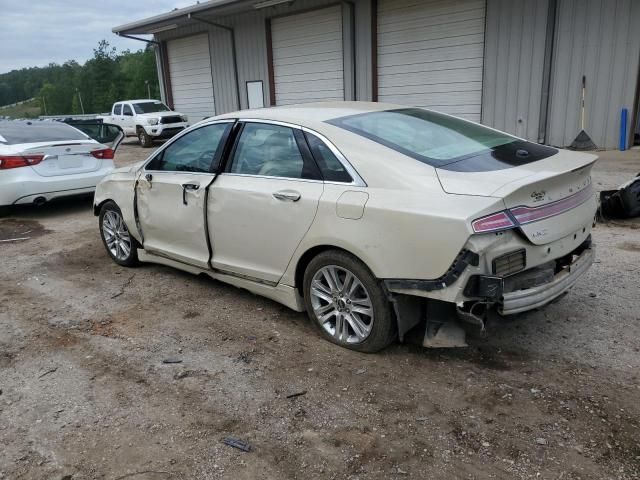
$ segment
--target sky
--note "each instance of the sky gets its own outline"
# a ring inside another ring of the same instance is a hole
[[[105,39],[119,51],[129,49],[133,51],[143,48],[145,44],[134,40],[118,37],[111,31],[113,27],[183,7],[195,4],[197,0],[0,0],[0,73],[31,66],[45,66],[52,62],[61,64],[72,59],[82,63],[93,56],[93,50],[101,39]]]

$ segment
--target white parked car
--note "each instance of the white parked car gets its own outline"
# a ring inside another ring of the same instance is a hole
[[[168,106],[157,100],[142,99],[144,100],[130,100],[114,103],[110,115],[101,117],[105,123],[114,124],[120,126],[127,136],[135,136],[139,139],[140,145],[147,148],[152,146],[154,140],[170,138],[188,127],[188,117],[178,112],[172,111]]]
[[[589,174],[597,157],[535,144],[477,124],[428,110],[373,103],[351,102],[303,105],[231,113],[202,121],[163,146],[142,164],[119,169],[98,184],[94,207],[108,254],[120,265],[131,266],[140,261],[164,264],[197,274],[202,273],[270,298],[308,315],[328,339],[342,346],[362,351],[378,351],[427,318],[426,346],[453,317],[481,324],[488,308],[506,315],[541,307],[567,291],[590,266],[594,257],[590,236],[597,205]]]
[[[120,127],[94,122],[84,122],[82,127],[88,134],[72,126],[59,122],[0,120],[0,212],[6,213],[10,206],[18,204],[33,204],[40,205],[55,198],[92,193],[100,180],[114,168],[113,158],[115,150],[124,136]]]

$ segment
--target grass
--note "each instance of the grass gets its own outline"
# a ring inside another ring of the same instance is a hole
[[[37,100],[34,99],[28,102],[22,104],[9,107],[0,107],[0,116],[7,116],[11,118],[37,118],[41,113],[41,109]]]

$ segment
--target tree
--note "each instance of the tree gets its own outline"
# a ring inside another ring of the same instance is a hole
[[[159,98],[159,90],[154,49],[151,47],[133,52],[126,50],[120,53],[105,40],[101,40],[95,49],[93,57],[81,65],[74,60],[70,60],[61,65],[52,63],[42,68],[35,67],[16,70],[0,75],[0,106],[36,97],[43,108],[43,98],[46,99],[47,112],[51,115],[64,115],[81,111],[76,89],[80,90],[84,108],[86,113],[97,113],[109,111],[113,102],[127,98],[146,98],[147,94],[145,81],[149,81],[152,98]]]

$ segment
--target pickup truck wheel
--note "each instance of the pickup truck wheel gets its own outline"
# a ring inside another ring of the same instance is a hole
[[[309,316],[319,329],[325,338],[338,345],[357,351],[370,353],[378,351],[389,345],[396,338],[396,324],[391,306],[380,282],[360,260],[344,251],[330,250],[321,253],[310,262],[305,271],[303,283],[304,301]]]
[[[138,131],[138,137],[140,144],[143,148],[148,148],[152,147],[153,143],[153,139],[149,136],[143,128],[139,128]]]
[[[131,267],[138,265],[138,260],[137,249],[141,247],[134,237],[131,236],[123,219],[121,211],[115,202],[111,201],[106,201],[102,207],[100,212],[99,219],[100,232],[102,240],[107,252],[114,262],[122,266]]]

